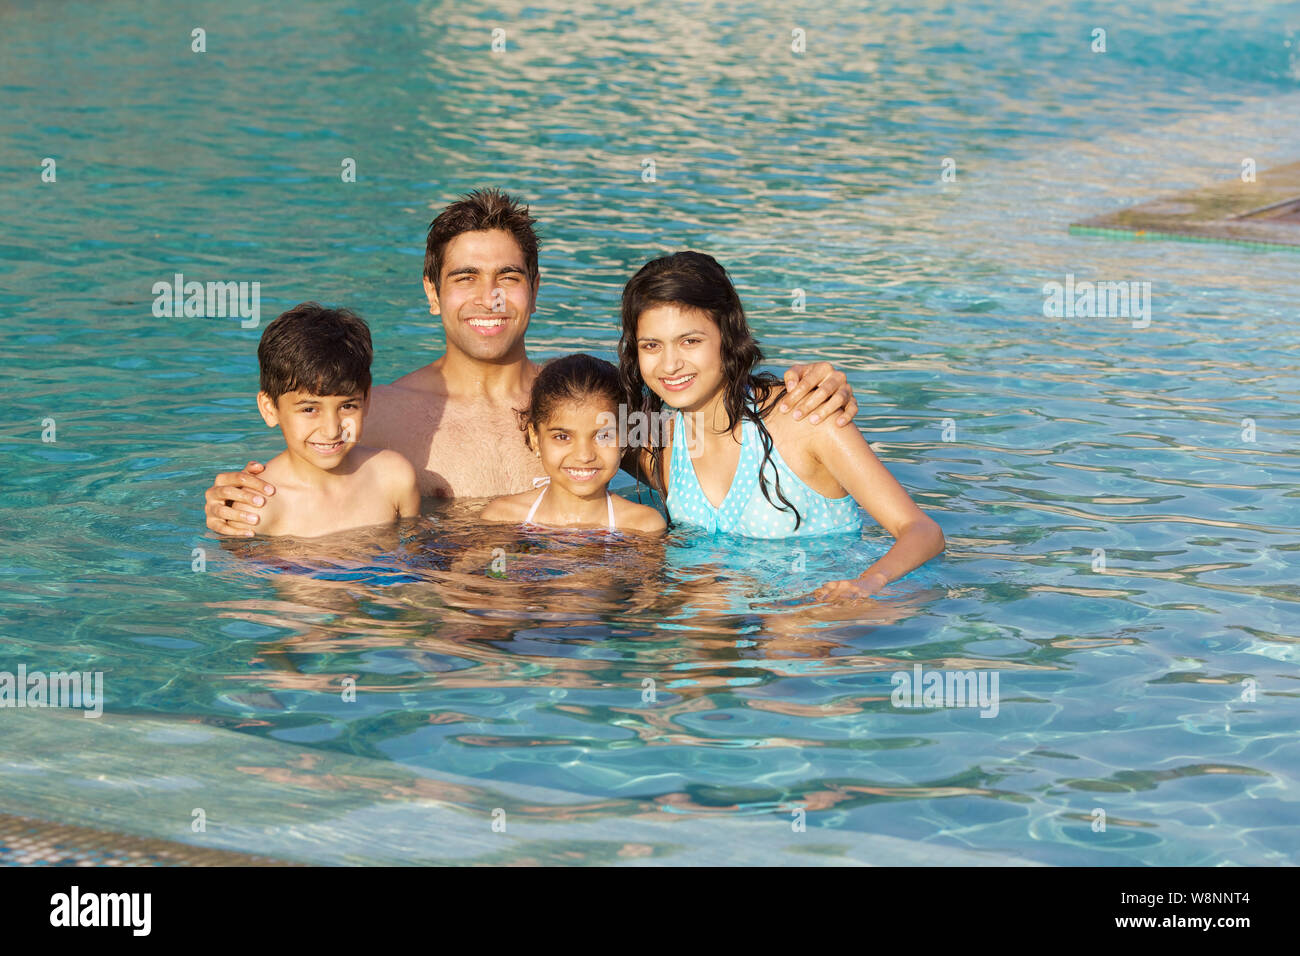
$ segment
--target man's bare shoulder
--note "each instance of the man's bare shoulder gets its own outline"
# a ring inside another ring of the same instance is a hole
[[[492,499],[481,512],[480,517],[483,521],[516,523],[523,520],[535,495],[533,491],[503,496]]]
[[[442,413],[446,400],[445,394],[436,390],[405,386],[399,383],[415,380],[421,369],[389,385],[376,385],[372,387],[365,422],[364,439],[376,446],[400,449],[414,459],[427,452],[429,429],[424,425],[436,420]]]
[[[406,418],[414,410],[439,408],[445,403],[447,396],[441,376],[429,372],[430,365],[399,378],[389,385],[374,385],[371,390],[367,424],[377,419],[387,422],[391,419]]]
[[[446,394],[446,381],[440,367],[440,361],[434,361],[394,380],[391,384],[384,386],[376,386],[388,392],[394,390]]]
[[[617,495],[612,496],[615,503],[615,521],[618,528],[645,534],[660,534],[666,529],[666,522],[660,513],[654,508],[630,501]]]

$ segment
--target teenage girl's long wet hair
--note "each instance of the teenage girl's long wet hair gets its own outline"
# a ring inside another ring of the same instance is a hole
[[[744,418],[754,423],[764,452],[759,474],[761,492],[774,507],[794,514],[796,531],[802,518],[796,508],[781,492],[779,471],[773,466],[773,486],[770,490],[766,474],[772,456],[773,440],[762,419],[785,393],[783,381],[770,373],[754,371],[764,357],[749,328],[739,296],[725,270],[712,256],[694,251],[683,251],[647,262],[625,286],[622,299],[622,335],[619,347],[619,373],[631,403],[648,416],[661,412],[664,401],[644,383],[638,366],[638,320],[645,311],[663,304],[703,311],[720,329],[727,430],[733,430]],[[650,478],[654,487],[662,493],[662,443],[651,441],[648,451],[651,459]],[[773,501],[773,490],[780,504]]]
[[[618,371],[613,364],[584,353],[575,353],[549,362],[539,371],[532,388],[528,408],[516,411],[525,442],[532,448],[528,435],[529,426],[540,433],[558,405],[567,402],[581,402],[592,397],[597,397],[607,402],[610,409],[617,415],[618,406],[627,401]]]

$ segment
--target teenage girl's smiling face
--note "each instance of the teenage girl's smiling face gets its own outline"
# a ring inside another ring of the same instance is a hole
[[[659,304],[642,312],[637,323],[637,344],[639,368],[644,383],[670,407],[685,410],[698,410],[714,397],[724,386],[720,329],[706,312],[672,304]]]
[[[617,409],[604,398],[593,396],[582,400],[557,403],[546,421],[530,429],[530,438],[553,485],[560,487],[580,499],[604,494],[607,486],[620,469],[621,453],[617,433]]]

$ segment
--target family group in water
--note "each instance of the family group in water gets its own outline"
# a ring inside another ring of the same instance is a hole
[[[431,313],[441,317],[447,346],[443,356],[385,386],[371,384],[372,343],[368,327],[355,313],[306,301],[270,322],[259,345],[259,410],[268,426],[281,428],[286,450],[267,463],[249,462],[242,472],[220,474],[206,494],[207,527],[218,534],[318,536],[418,515],[422,496],[488,498],[481,520],[545,529],[595,529],[639,535],[662,535],[668,522],[726,536],[773,538],[859,532],[864,510],[895,539],[889,551],[855,576],[826,583],[815,594],[829,601],[865,598],[944,551],[944,535],[877,458],[852,420],[858,408],[843,374],[824,363],[790,368],[783,378],[757,370],[763,357],[731,280],[719,262],[701,252],[679,252],[646,262],[623,289],[617,365],[579,353],[538,365],[525,354],[525,334],[539,294],[538,244],[528,207],[498,189],[473,191],[441,212],[428,229],[423,282]],[[666,513],[608,492],[620,467],[657,491]]]

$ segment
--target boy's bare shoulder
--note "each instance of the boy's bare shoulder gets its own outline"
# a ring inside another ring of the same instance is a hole
[[[288,456],[288,452],[282,452],[268,461],[261,477],[275,485],[277,493],[264,499],[265,503],[257,514],[258,520],[255,528],[257,535],[272,536],[279,534],[286,515],[292,513],[294,504],[301,491],[293,480],[286,463]]]
[[[630,501],[614,494],[616,524],[619,529],[648,534],[662,533],[666,528],[666,522],[660,513],[654,508]]]
[[[535,492],[524,492],[516,494],[497,497],[488,502],[480,514],[480,518],[485,521],[508,522],[518,522],[523,520],[534,497]]]
[[[349,454],[357,456],[357,469],[391,487],[403,487],[416,482],[415,469],[404,455],[393,450],[366,446],[355,446]]]
[[[286,469],[289,456],[288,451],[282,451],[265,463],[265,469],[260,476],[268,482],[283,482],[288,476]]]
[[[376,456],[377,463],[394,481],[398,481],[403,485],[416,483],[416,470],[410,461],[401,453],[390,449],[381,449]]]

